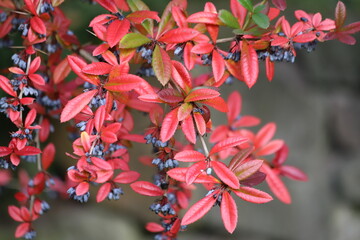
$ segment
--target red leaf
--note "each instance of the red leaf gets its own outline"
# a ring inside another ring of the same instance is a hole
[[[177,28],[168,31],[159,38],[158,41],[164,42],[167,43],[182,43],[187,42],[191,40],[200,34],[200,32],[194,29],[190,28]]]
[[[212,52],[214,48],[214,45],[210,43],[204,42],[205,43],[200,43],[195,45],[191,50],[192,53],[199,54],[206,54]]]
[[[272,154],[278,151],[284,145],[284,141],[282,140],[275,140],[271,141],[264,146],[261,147],[254,153],[258,156],[263,156]]]
[[[111,164],[105,160],[104,160],[100,158],[95,157],[91,157],[91,162],[96,166],[100,168],[105,170],[112,171],[113,169]]]
[[[35,147],[31,146],[26,146],[20,150],[15,150],[15,154],[22,156],[27,155],[36,155],[41,153],[41,150]]]
[[[254,188],[248,187],[240,187],[240,189],[238,190],[234,190],[234,192],[236,195],[244,200],[249,202],[261,204],[262,203],[266,203],[274,199],[268,194],[267,193]]]
[[[213,12],[206,12],[202,11],[204,12],[198,12],[191,15],[187,18],[187,22],[192,23],[201,23],[217,25],[221,24],[221,20],[218,18],[218,14]]]
[[[96,111],[94,118],[94,125],[97,131],[100,132],[100,130],[103,126],[105,120],[106,114],[107,114],[105,109],[105,105],[103,105],[99,107]]]
[[[36,118],[36,114],[37,114],[35,109],[31,109],[27,115],[25,121],[25,127],[30,127],[30,125],[34,122]]]
[[[243,137],[230,137],[232,138],[228,138],[216,144],[211,150],[209,154],[210,155],[217,153],[226,149],[240,145],[248,141],[248,139]]]
[[[187,42],[185,46],[183,55],[184,61],[184,63],[187,69],[190,70],[194,67],[196,59],[196,55],[192,53],[191,54],[191,50],[193,46],[194,45],[190,42]]]
[[[286,0],[272,0],[272,2],[275,6],[277,8],[282,11],[284,11],[286,8],[287,7]]]
[[[190,103],[183,103],[179,108],[178,115],[178,119],[179,121],[183,121],[185,119],[190,116],[190,115],[193,110],[193,105]]]
[[[285,144],[283,144],[282,148],[278,151],[277,151],[275,156],[272,162],[272,163],[275,167],[278,166],[279,166],[285,163],[288,157],[289,151],[289,149],[287,145]]]
[[[185,214],[181,222],[181,225],[187,225],[192,223],[198,220],[203,217],[206,213],[210,211],[210,210],[213,206],[216,200],[216,198],[214,198],[212,194],[210,194],[196,203],[192,206],[190,208]]]
[[[201,113],[197,112],[193,113],[193,115],[195,122],[196,127],[198,132],[201,136],[205,134],[206,132],[206,123],[204,119],[204,118]]]
[[[115,3],[113,2],[115,1],[107,0],[96,0],[96,2],[97,2],[103,7],[107,10],[113,13],[119,12],[118,11],[118,10]]]
[[[82,67],[82,72],[87,74],[96,75],[102,75],[109,74],[113,66],[107,63],[103,62],[96,62],[89,64],[83,68]]]
[[[14,220],[19,222],[23,222],[23,220],[21,216],[20,209],[18,207],[11,205],[12,206],[8,206],[8,212],[11,218]]]
[[[240,181],[247,179],[249,177],[255,173],[259,170],[263,163],[263,160],[252,160],[243,164],[242,164],[234,169],[235,174]]]
[[[0,75],[0,85],[1,89],[2,89],[7,93],[12,96],[15,97],[17,96],[17,94],[13,89],[9,82],[9,81],[10,80],[5,77]]]
[[[99,189],[97,193],[96,200],[98,202],[100,202],[104,200],[108,195],[111,189],[111,185],[110,183],[106,183],[102,185]]]
[[[274,123],[268,123],[260,129],[255,138],[255,143],[256,147],[258,147],[263,146],[269,142],[271,138],[275,135],[276,128],[276,124]]]
[[[180,62],[173,60],[171,61],[172,65],[171,76],[174,81],[186,92],[190,92],[189,91],[192,87],[192,83],[190,74],[189,73],[186,69]]]
[[[170,88],[165,88],[158,92],[158,97],[163,101],[167,103],[178,103],[183,101],[183,97],[177,92],[177,90]]]
[[[128,184],[133,182],[137,180],[140,176],[141,175],[137,172],[133,171],[125,171],[127,172],[122,172],[116,176],[113,180],[115,182],[124,184]]]
[[[216,97],[214,98],[201,101],[201,103],[206,104],[214,108],[219,111],[223,112],[227,112],[228,110],[228,108],[226,102],[220,97]]]
[[[108,90],[114,92],[125,92],[133,90],[141,87],[141,83],[144,81],[141,77],[131,74],[123,74],[112,79],[107,83],[106,83],[104,87]]]
[[[269,55],[266,59],[266,75],[269,81],[273,81],[272,80],[274,76],[274,72],[275,68],[274,70],[275,65],[274,62],[271,61]]]
[[[147,231],[152,232],[160,232],[164,231],[164,227],[163,227],[159,224],[158,223],[150,222],[151,223],[147,223],[145,227]]]
[[[181,127],[181,128],[187,139],[190,143],[195,144],[196,144],[196,132],[193,119],[191,115],[187,115],[189,116],[182,122]]]
[[[196,179],[202,172],[207,166],[207,163],[205,161],[201,161],[194,164],[190,167],[188,169],[186,173],[185,180],[188,185],[192,184]]]
[[[15,238],[20,238],[24,236],[30,229],[30,223],[29,223],[25,222],[27,223],[22,223],[16,228],[15,233]]]
[[[229,95],[227,102],[229,110],[227,113],[228,122],[231,124],[240,114],[242,107],[242,99],[240,94],[236,90]]]
[[[187,97],[184,100],[184,102],[193,102],[205,100],[212,99],[217,97],[220,96],[220,93],[216,90],[210,88],[204,87],[200,87],[196,88],[193,88],[195,89],[191,90]]]
[[[161,141],[164,142],[168,141],[174,134],[177,128],[179,122],[178,119],[178,109],[180,108],[176,108],[174,109],[166,115],[162,123],[160,135]]]
[[[346,7],[342,1],[338,1],[335,11],[335,18],[336,28],[339,29],[343,26],[346,18]]]
[[[32,0],[24,0],[24,2],[29,11],[34,15],[37,15],[36,9],[35,8],[34,1]]]
[[[242,42],[241,54],[241,58],[240,62],[241,68],[245,83],[246,83],[249,88],[251,88],[256,82],[258,77],[259,71],[258,57],[256,52],[254,48],[246,42]]]
[[[184,13],[179,7],[175,6],[173,6],[172,9],[171,8],[173,18],[177,25],[178,26],[182,28],[184,28],[188,27],[188,25],[186,21],[186,17]]]
[[[175,159],[182,162],[196,162],[201,161],[206,159],[206,156],[203,154],[197,151],[193,150],[185,150],[180,152],[179,152],[174,156],[174,160]]]
[[[153,11],[143,10],[139,10],[141,11],[136,11],[129,14],[126,17],[128,20],[136,24],[141,24],[144,20],[149,19],[153,19],[157,21],[158,23],[160,20],[160,19],[157,12]]]
[[[106,39],[110,47],[113,47],[119,43],[122,37],[126,35],[126,34],[129,30],[130,26],[130,22],[128,20],[124,20],[120,21],[121,20],[116,20],[111,23],[110,24],[107,29]]]
[[[56,66],[53,72],[53,78],[54,84],[58,84],[62,82],[69,74],[71,70],[70,66],[69,65],[68,60],[65,58]]]
[[[222,195],[221,203],[220,207],[222,220],[226,229],[229,233],[233,233],[237,225],[238,217],[237,207],[235,202],[234,200],[227,191],[224,191]]]
[[[224,163],[216,161],[212,161],[211,163],[212,167],[217,175],[221,180],[223,182],[230,187],[234,189],[238,189],[240,186],[239,180],[236,176]]]
[[[308,180],[308,176],[302,171],[299,169],[295,167],[286,165],[287,166],[283,166],[279,167],[280,171],[280,174],[294,180],[301,181],[306,181]]]
[[[166,51],[162,49],[159,45],[156,45],[153,53],[152,60],[152,66],[156,76],[159,82],[164,86],[167,84],[170,79],[171,75],[171,70],[172,66],[170,57],[166,52]]]
[[[52,163],[54,159],[55,155],[55,147],[53,143],[49,143],[43,150],[42,157],[42,169],[46,171]]]
[[[134,183],[133,183],[130,185],[133,190],[138,193],[142,195],[151,196],[162,196],[163,194],[163,192],[160,187],[157,186],[149,182],[143,181],[138,181]]]
[[[212,58],[212,67],[215,80],[217,82],[221,79],[224,74],[225,68],[225,61],[223,58],[217,51],[213,51]]]
[[[291,202],[291,197],[288,191],[288,190],[278,175],[274,173],[272,169],[266,164],[263,164],[261,168],[261,169],[266,175],[266,181],[268,184],[271,190],[279,200],[286,204],[290,204]]]
[[[36,84],[41,85],[45,85],[45,81],[41,75],[37,74],[30,74],[28,75],[30,79],[30,80]]]
[[[117,141],[118,140],[117,136],[114,132],[108,131],[102,131],[101,136],[101,140],[107,143],[113,143]]]
[[[39,17],[35,16],[31,18],[30,21],[31,28],[36,32],[40,34],[45,35],[46,33],[46,28],[44,23]]]
[[[317,37],[316,37],[315,33],[306,33],[298,35],[297,36],[293,38],[294,43],[295,42],[302,43],[310,42],[314,41]]]
[[[61,114],[60,119],[61,122],[64,122],[68,121],[73,118],[85,108],[89,103],[93,97],[97,94],[98,90],[95,89],[81,94],[69,101],[64,108]]]
[[[89,184],[88,182],[81,182],[76,188],[76,195],[79,196],[86,194],[89,190],[90,185]]]
[[[82,70],[87,64],[85,61],[80,58],[76,56],[70,55],[71,56],[67,56],[67,59],[71,68],[78,76],[86,81],[95,85],[99,85],[99,81],[98,77],[90,77],[83,73]]]

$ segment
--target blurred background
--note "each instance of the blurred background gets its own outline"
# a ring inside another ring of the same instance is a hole
[[[360,44],[351,46],[335,41],[317,45],[316,51],[308,54],[304,51],[299,51],[295,63],[277,63],[274,81],[270,83],[266,80],[263,67],[257,84],[250,90],[242,83],[237,81],[221,90],[225,97],[236,88],[243,97],[243,114],[255,115],[262,119],[262,126],[269,122],[274,122],[278,125],[276,137],[286,140],[290,149],[288,164],[297,166],[309,175],[309,182],[297,182],[285,180],[293,199],[292,205],[285,205],[276,199],[268,204],[258,205],[238,200],[239,224],[233,235],[227,233],[221,222],[219,209],[215,208],[202,220],[188,227],[188,231],[181,234],[178,239],[216,240],[221,239],[273,240],[303,240],[307,239],[328,240],[353,240],[360,239],[360,60]],[[119,201],[96,204],[94,198],[87,204],[79,204],[65,200],[48,200],[51,210],[34,224],[40,240],[73,240],[77,239],[98,240],[126,239],[130,240],[153,239],[144,229],[145,222],[158,221],[157,216],[147,209],[154,199],[135,194],[131,189],[124,187],[125,194]],[[83,44],[94,40],[86,30],[90,20],[98,14],[105,12],[97,5],[90,5],[83,1],[65,1],[62,7],[72,21],[72,28]],[[333,18],[337,0],[303,0],[301,1],[288,1],[287,18],[294,23],[293,12],[298,9],[313,13],[321,12],[324,18]],[[12,196],[15,191],[10,189],[0,189],[0,240],[12,239],[16,224],[7,215],[7,205],[16,203]],[[73,161],[65,156],[64,152],[72,152],[70,142],[64,143],[65,135],[62,127],[55,132],[53,139],[58,146],[55,166],[59,175],[63,175],[68,166],[73,165]],[[150,180],[154,170],[143,167],[134,157],[151,153],[150,146],[134,145],[132,152],[132,169],[143,173],[141,180]],[[348,11],[347,23],[360,21],[360,1],[344,1]],[[169,1],[166,0],[144,0],[152,10],[161,12]],[[202,0],[189,1],[188,11],[191,13],[202,10],[206,1]],[[218,9],[229,9],[227,0],[213,0]],[[1,142],[6,142],[7,135],[6,120],[1,115],[1,131],[5,135]],[[215,116],[214,126],[225,122],[225,115]],[[193,194],[193,201],[198,201],[205,193],[201,190]],[[148,122],[139,122],[139,130],[148,127]],[[263,183],[261,189],[269,191]],[[1,50],[2,60],[6,57]],[[360,40],[358,33],[355,37]]]

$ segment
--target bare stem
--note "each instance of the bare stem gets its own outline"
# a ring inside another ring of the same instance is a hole
[[[201,135],[199,135],[203,149],[207,158],[209,155],[209,151],[206,144],[203,136]]]
[[[234,37],[227,37],[229,38],[225,38],[219,39],[215,42],[217,43],[221,43],[230,42],[234,40]]]
[[[37,167],[39,172],[43,171],[42,165],[41,156],[39,153],[37,156]],[[37,130],[35,138],[36,147],[39,149],[40,149],[40,130]],[[41,123],[43,119],[43,117],[41,114],[39,121],[39,123]]]

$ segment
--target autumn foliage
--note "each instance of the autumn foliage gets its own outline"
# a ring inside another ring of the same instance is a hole
[[[307,181],[307,175],[294,166],[287,165],[288,147],[284,140],[274,138],[277,127],[275,123],[260,124],[259,117],[242,114],[242,97],[236,90],[227,97],[221,94],[220,88],[236,79],[251,88],[258,80],[260,65],[264,63],[267,79],[273,81],[276,62],[294,62],[299,50],[313,51],[317,44],[334,39],[350,45],[355,44],[354,33],[360,31],[360,22],[346,24],[346,8],[340,0],[336,7],[334,20],[300,10],[295,11],[296,23],[291,23],[281,14],[286,8],[286,0],[229,0],[229,9],[217,9],[213,3],[206,3],[202,12],[189,13],[187,0],[171,0],[162,13],[152,11],[140,0],[93,0],[105,13],[92,18],[88,31],[102,43],[98,45],[81,44],[70,28],[70,20],[61,9],[62,0],[1,0],[0,5],[0,48],[13,48],[12,65],[1,71],[0,84],[3,96],[0,100],[0,110],[13,124],[17,131],[11,132],[9,145],[0,146],[0,185],[6,186],[12,181],[17,183],[19,190],[15,195],[17,204],[8,207],[8,214],[19,224],[15,231],[15,238],[33,239],[36,235],[34,221],[49,210],[46,193],[52,191],[82,203],[88,202],[93,192],[95,201],[118,200],[123,193],[122,186],[129,184],[134,192],[155,198],[149,209],[161,218],[160,223],[150,222],[145,226],[148,231],[156,233],[155,239],[174,239],[192,223],[200,219],[215,206],[220,206],[221,218],[227,231],[232,233],[237,226],[238,212],[234,197],[253,203],[266,203],[276,198],[287,204],[291,204],[291,194],[281,179],[285,177],[300,181]],[[73,148],[72,153],[66,153],[73,165],[61,176],[55,176],[51,169],[57,147],[48,140],[55,120],[68,125],[69,138]],[[156,169],[154,180],[144,179],[136,169],[130,169],[129,161],[137,161],[128,152],[133,142],[153,145],[153,157],[141,157],[140,161],[152,171]],[[147,129],[138,129],[132,113],[137,111],[145,113],[150,124]],[[209,192],[203,197],[190,204],[195,185],[201,185]],[[213,127],[212,116],[220,112],[226,114],[227,124]],[[222,27],[233,31],[228,38],[219,38],[219,31]],[[263,181],[267,183],[272,193],[267,193],[255,187]],[[34,162],[37,172],[25,169],[24,161]],[[205,74],[194,76],[192,69],[204,68]],[[21,46],[14,46],[14,42],[20,42]],[[253,126],[261,126],[257,132]]]

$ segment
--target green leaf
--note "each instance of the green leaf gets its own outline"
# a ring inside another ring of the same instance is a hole
[[[266,14],[261,13],[257,13],[252,15],[252,19],[260,28],[267,29],[269,27],[270,23],[268,16],[264,15]]]
[[[160,83],[164,86],[167,84],[170,79],[171,75],[171,60],[169,56],[166,51],[162,49],[159,45],[156,45],[153,53],[152,60],[152,66],[156,76]]]
[[[264,5],[257,5],[254,9],[253,13],[254,11],[254,13],[258,13],[264,10],[266,6]]]
[[[251,0],[238,0],[242,6],[248,10],[248,11],[253,12],[253,5]]]
[[[240,28],[240,26],[238,22],[236,17],[230,12],[224,9],[223,9],[219,11],[219,17],[222,22],[228,26],[236,29]]]
[[[120,43],[120,47],[123,48],[136,48],[152,41],[150,39],[143,35],[139,33],[128,33],[121,39]]]

